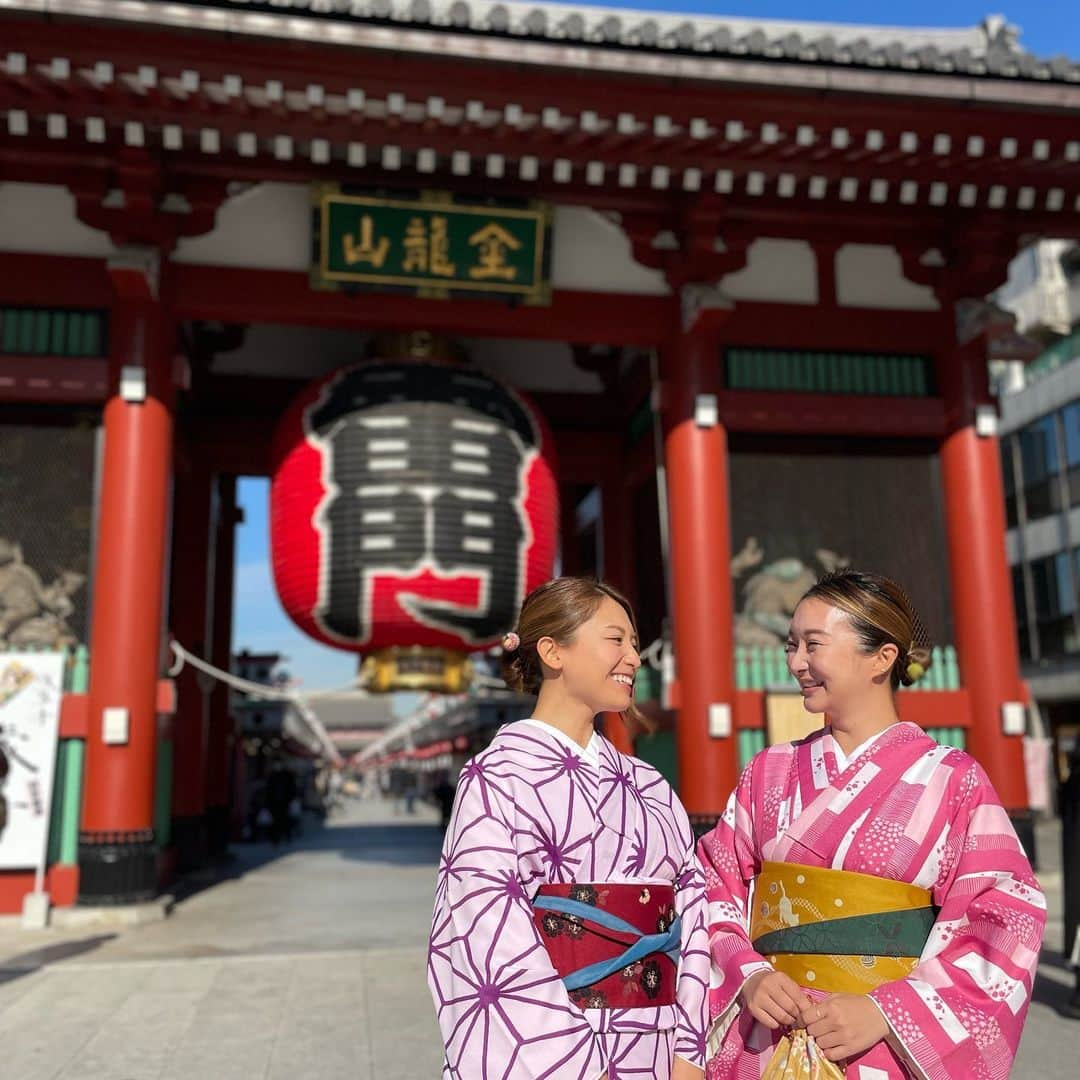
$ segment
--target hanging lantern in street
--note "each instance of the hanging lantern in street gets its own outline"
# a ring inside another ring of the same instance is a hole
[[[368,685],[374,690],[415,689],[463,690],[469,679],[466,653],[493,645],[513,624],[525,593],[551,576],[557,544],[558,505],[550,436],[532,405],[491,377],[451,364],[402,359],[375,359],[337,371],[305,389],[282,418],[275,436],[271,505],[271,537],[274,579],[282,605],[298,627],[321,642],[364,653]]]

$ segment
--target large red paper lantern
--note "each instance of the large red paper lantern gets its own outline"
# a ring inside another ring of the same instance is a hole
[[[373,360],[337,371],[305,388],[282,418],[274,438],[270,525],[274,580],[283,607],[300,629],[326,644],[366,653],[394,646],[427,646],[468,652],[494,644],[513,625],[524,594],[551,576],[557,544],[558,503],[550,433],[529,401],[488,376],[452,364]]]

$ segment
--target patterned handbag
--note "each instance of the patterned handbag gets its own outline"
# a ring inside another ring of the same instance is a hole
[[[842,1080],[846,1073],[841,1066],[827,1059],[817,1046],[815,1040],[803,1029],[796,1029],[782,1037],[762,1076],[762,1080]]]

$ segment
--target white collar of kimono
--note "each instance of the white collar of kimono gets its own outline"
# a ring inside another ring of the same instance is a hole
[[[834,744],[837,767],[840,772],[846,769],[847,765],[869,749],[873,744],[897,724],[893,724],[888,727],[876,733],[852,750],[850,754],[845,754],[838,741],[829,729]]]
[[[599,767],[600,761],[600,738],[594,730],[587,746],[583,747],[573,739],[559,729],[548,723],[530,717],[520,721],[533,726],[539,728],[555,738],[583,759],[595,767]]]

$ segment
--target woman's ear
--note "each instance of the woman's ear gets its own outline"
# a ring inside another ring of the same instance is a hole
[[[899,656],[899,648],[894,644],[890,642],[885,644],[879,649],[878,654],[881,662],[882,674],[889,673]]]
[[[536,646],[539,659],[545,667],[557,672],[561,671],[562,663],[559,646],[555,639],[549,636],[540,638]]]

